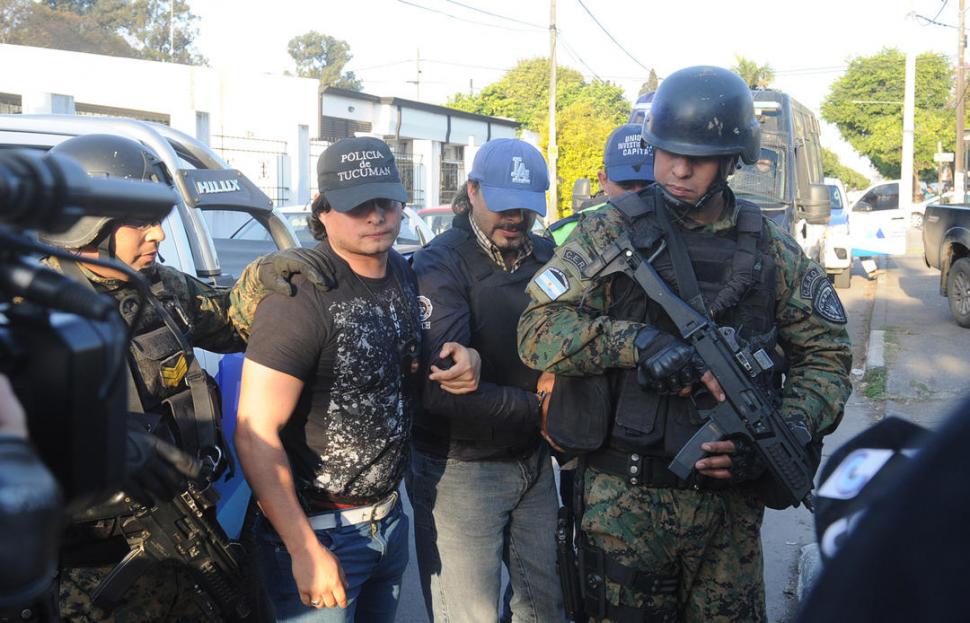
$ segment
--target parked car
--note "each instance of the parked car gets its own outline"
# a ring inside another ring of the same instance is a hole
[[[930,204],[926,209],[923,231],[924,261],[928,267],[940,269],[940,294],[947,297],[951,313],[959,326],[970,328],[970,204],[950,205]]]
[[[428,226],[435,236],[450,228],[455,215],[450,204],[444,204],[438,206],[418,209],[417,213],[427,226]]]
[[[899,207],[899,181],[888,181],[874,184],[864,190],[850,208],[849,223],[852,234],[853,256],[865,258],[880,255],[901,255],[905,253],[906,245],[906,230],[912,216]]]
[[[820,254],[823,266],[836,288],[842,289],[851,287],[852,246],[850,237],[849,214],[849,207],[847,202],[843,183],[837,178],[825,178],[824,180],[829,192],[829,197],[832,208],[828,230],[822,241],[822,248]]]

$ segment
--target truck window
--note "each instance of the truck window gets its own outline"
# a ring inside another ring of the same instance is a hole
[[[261,255],[274,251],[278,248],[265,225],[246,212],[225,210],[203,210],[203,217],[211,235],[222,273],[221,283],[233,283],[247,265]]]
[[[730,186],[737,195],[760,204],[782,202],[785,195],[786,164],[785,153],[783,149],[774,147],[762,147],[758,161],[749,165],[744,165],[730,178]]]

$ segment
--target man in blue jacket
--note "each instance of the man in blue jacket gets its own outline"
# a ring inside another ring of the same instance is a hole
[[[423,412],[414,419],[412,462],[408,487],[414,509],[416,546],[423,591],[430,615],[438,620],[491,623],[497,620],[502,562],[508,566],[513,595],[510,606],[516,621],[563,621],[561,589],[556,574],[554,534],[558,504],[548,447],[540,435],[540,410],[551,375],[541,375],[523,365],[516,352],[516,325],[529,299],[523,290],[538,269],[552,257],[553,242],[530,233],[536,215],[544,215],[548,173],[543,157],[534,147],[518,139],[495,139],[484,144],[476,155],[468,181],[453,204],[456,214],[452,227],[413,256],[418,278],[423,336],[423,365],[433,373],[423,386]],[[477,391],[458,396],[444,392],[434,379],[449,341],[475,349],[481,356],[481,379]]]

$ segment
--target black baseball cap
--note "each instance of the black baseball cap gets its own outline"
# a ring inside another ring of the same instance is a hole
[[[317,164],[318,188],[333,209],[339,212],[348,212],[360,205],[374,199],[386,199],[407,203],[407,194],[402,184],[395,160],[388,145],[380,139],[369,137],[343,139],[329,146],[320,156]]]

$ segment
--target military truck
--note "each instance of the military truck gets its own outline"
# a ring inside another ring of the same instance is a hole
[[[758,204],[763,213],[783,229],[791,234],[809,257],[825,265],[825,239],[832,209],[828,189],[825,185],[821,158],[820,129],[817,119],[809,109],[787,94],[776,90],[753,90],[755,112],[762,129],[760,157],[756,163],[742,166],[729,180],[729,184],[738,197]],[[825,267],[833,276],[841,272],[844,266]]]

